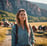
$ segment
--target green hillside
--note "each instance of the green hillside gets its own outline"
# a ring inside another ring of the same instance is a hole
[[[30,16],[28,15],[29,22],[47,22],[47,17],[38,17]]]
[[[9,21],[15,21],[16,15],[12,13],[0,10],[0,21],[3,20],[3,22],[5,18],[6,19]],[[31,22],[47,22],[47,17],[35,17],[32,15],[33,16],[29,15],[28,16],[28,21]]]
[[[14,21],[15,19],[15,17],[16,15],[12,13],[0,10],[0,20],[7,19],[9,21]],[[1,15],[1,13],[2,13],[2,14]]]

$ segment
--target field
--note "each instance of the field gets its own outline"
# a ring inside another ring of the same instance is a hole
[[[43,34],[34,33],[35,37],[35,46],[47,46],[47,37],[43,36],[45,35]]]
[[[35,45],[38,46],[47,46],[47,37],[43,36],[45,35],[43,34],[34,33],[35,37]],[[47,26],[47,22],[34,22],[36,23],[32,22],[34,23],[29,23],[32,27],[33,25],[37,27],[40,25],[45,26]],[[41,36],[43,37],[38,37]],[[47,32],[46,33],[47,35]]]
[[[35,39],[35,46],[47,46],[47,37],[43,36],[45,35],[43,34],[34,33]],[[12,28],[6,27],[1,27],[0,25],[0,42],[1,44],[6,37],[5,33],[6,35],[8,33],[7,30]],[[37,22],[39,23],[35,22],[37,23],[28,23],[33,26],[33,25],[37,26],[42,25],[43,26],[47,25],[47,22]],[[41,38],[41,36],[42,36],[42,37]]]
[[[6,34],[9,32],[7,30],[12,28],[2,27],[0,25],[0,42],[1,44],[6,37]]]
[[[33,27],[33,25],[38,26],[40,25],[45,26],[46,25],[47,27],[47,22],[34,22],[36,23],[32,22],[34,23],[28,23],[31,24]]]

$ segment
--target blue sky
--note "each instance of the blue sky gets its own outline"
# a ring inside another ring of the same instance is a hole
[[[47,4],[47,0],[26,0],[28,1],[35,2]]]

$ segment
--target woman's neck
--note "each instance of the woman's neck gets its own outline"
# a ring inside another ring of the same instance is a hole
[[[21,25],[24,26],[24,22],[20,22]]]
[[[20,23],[24,31],[24,22],[22,22]]]

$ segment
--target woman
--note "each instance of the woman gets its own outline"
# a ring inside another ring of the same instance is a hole
[[[32,28],[29,26],[28,21],[27,14],[25,10],[24,9],[20,9],[17,14],[16,17],[17,24],[18,30],[18,39],[17,40],[18,42],[16,44],[16,39],[15,41],[16,37],[14,33],[16,32],[16,28],[15,24],[12,28],[12,46],[34,46],[34,37]]]

